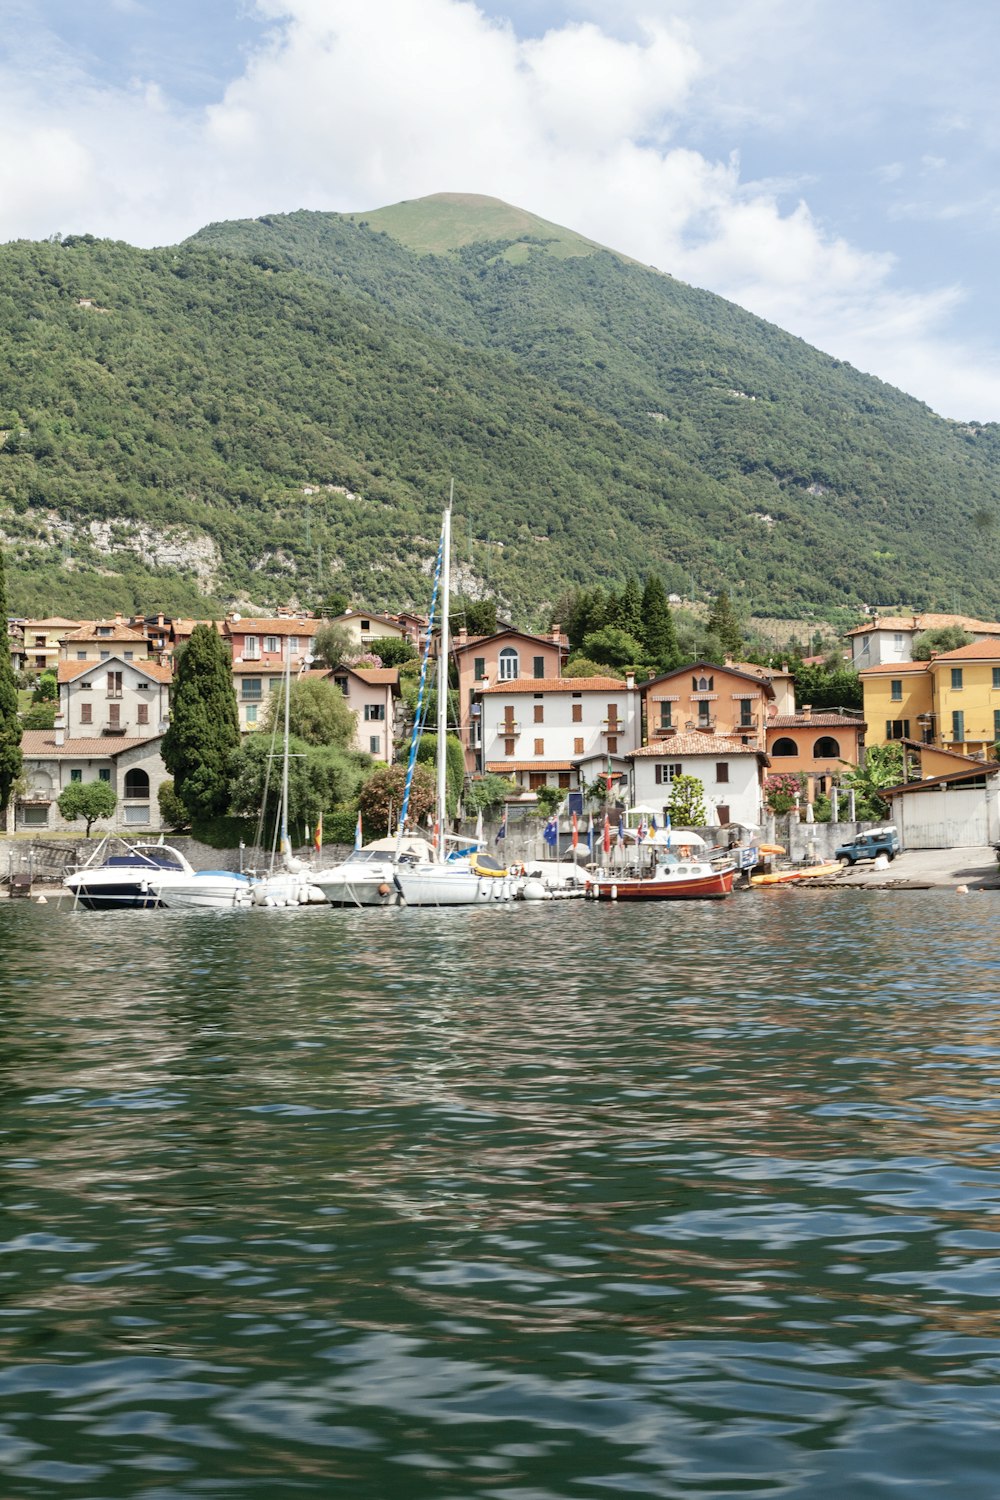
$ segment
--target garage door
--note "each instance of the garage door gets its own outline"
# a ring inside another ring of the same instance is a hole
[[[896,808],[904,847],[912,849],[928,849],[987,845],[991,842],[989,814],[983,792],[952,790],[906,795],[897,800],[906,805]]]

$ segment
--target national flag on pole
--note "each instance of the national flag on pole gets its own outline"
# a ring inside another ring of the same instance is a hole
[[[578,818],[576,812],[573,812],[571,820],[572,826],[572,831],[571,842],[574,850],[577,848],[579,841]]]
[[[505,839],[507,832],[507,811],[505,807],[501,822],[495,836],[495,842],[499,843],[501,840]]]
[[[664,818],[664,826],[666,831],[669,831],[671,828],[671,817],[669,811],[666,811]]]
[[[323,816],[321,811],[316,826],[314,834],[314,847],[317,854],[321,852],[323,837]]]
[[[647,826],[645,817],[641,817],[636,833],[637,843],[641,842],[645,839],[647,831]]]
[[[355,851],[362,849],[362,820],[360,811],[359,810],[356,826],[354,844]]]
[[[654,842],[657,829],[657,821],[654,813],[650,820],[650,824],[648,832],[648,837],[650,842]]]
[[[602,846],[605,856],[610,855],[611,845],[611,835],[609,815],[605,811],[603,826]]]
[[[618,822],[617,833],[617,843],[620,848],[624,844],[624,828],[623,819],[620,815]]]
[[[593,836],[594,832],[593,817],[592,813],[588,813],[588,817],[587,834],[586,834],[588,850],[593,854]]]
[[[558,819],[554,813],[547,821],[543,830],[543,839],[550,848],[554,848],[558,841]]]

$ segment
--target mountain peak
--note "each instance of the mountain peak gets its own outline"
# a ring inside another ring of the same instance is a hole
[[[506,258],[526,258],[531,252],[530,242],[540,242],[547,253],[561,259],[595,254],[606,248],[580,234],[492,196],[475,193],[443,192],[365,212],[344,215],[355,223],[362,221],[419,254],[445,254],[476,243],[502,241],[513,242]]]

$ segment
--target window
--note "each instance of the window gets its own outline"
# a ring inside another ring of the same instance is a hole
[[[109,705],[108,712],[108,727],[116,729],[120,728],[121,716],[121,703],[114,702]]]
[[[149,798],[150,790],[149,774],[142,768],[132,768],[125,772],[124,785],[124,795],[125,799]]]
[[[381,747],[381,737],[377,735],[369,736],[369,753],[374,756],[380,755]]]
[[[711,703],[707,701],[698,701],[698,728],[710,727],[713,722],[711,712]]]
[[[894,679],[891,682],[891,701],[897,702],[902,701],[902,680]]]
[[[105,782],[110,783],[112,778],[111,768],[100,768],[98,772],[98,780]]]
[[[86,651],[77,651],[76,656],[77,661],[83,661],[87,660],[87,655]]]
[[[616,736],[609,736],[607,740],[607,751],[609,755],[617,754],[618,746],[618,741]]]
[[[696,692],[709,692],[713,691],[713,687],[714,677],[703,675],[692,678],[692,690]]]
[[[134,653],[131,651],[124,651],[124,659],[126,662],[130,662],[134,660]]]
[[[21,815],[22,825],[26,827],[44,827],[48,825],[49,817],[49,808],[47,804],[24,804],[21,809]]]
[[[501,681],[515,680],[519,674],[519,659],[517,651],[510,647],[504,647],[499,654],[499,677]]]
[[[254,703],[246,705],[245,714],[246,724],[256,724],[258,717],[258,705]]]
[[[371,628],[370,620],[366,619],[362,619],[360,622],[360,629],[366,632],[370,632]]]
[[[951,737],[954,742],[964,742],[965,738],[964,729],[964,711],[952,711],[952,733]]]
[[[262,679],[258,678],[243,678],[241,685],[241,697],[244,702],[251,701],[258,701],[262,700]]]
[[[682,763],[657,763],[654,768],[655,782],[659,785],[669,785],[675,777],[679,777],[682,773]]]
[[[533,707],[533,722],[539,724],[544,722],[544,705],[541,703],[535,703]]]
[[[514,739],[508,738],[504,742],[504,752],[507,757],[513,756],[515,752],[515,743]]]
[[[574,702],[571,706],[571,719],[573,723],[582,723],[582,702]]]
[[[725,762],[721,763],[716,763],[716,774],[715,778],[717,783],[729,783],[729,765]]]
[[[813,754],[814,759],[840,759],[839,743],[833,736],[823,736],[818,739],[814,745]]]
[[[893,720],[891,721],[886,721],[886,739],[890,740],[910,737],[910,721],[906,720]]]
[[[123,822],[128,825],[145,825],[150,823],[150,814],[149,804],[134,804],[123,806]]]
[[[673,728],[672,707],[672,703],[668,702],[659,702],[659,729],[666,730]]]
[[[894,649],[901,650],[903,647],[903,634],[900,632],[895,632],[893,638]]]
[[[485,658],[481,656],[476,656],[473,661],[474,669],[474,681],[480,681],[484,679],[486,670],[486,663]]]
[[[34,644],[36,648],[46,648],[46,639],[45,635],[36,635],[34,638]]]
[[[545,676],[545,660],[543,656],[533,656],[533,677],[536,679],[543,679]]]
[[[957,691],[963,689],[963,668],[951,668],[951,689]]]
[[[70,779],[71,783],[80,783],[83,779],[83,773],[81,768],[72,768],[70,771]]]
[[[82,725],[89,725],[93,723],[92,712],[92,703],[82,703],[80,707],[80,721]]]
[[[547,785],[547,775],[543,772],[531,772],[529,775],[529,790],[536,791]]]
[[[994,710],[993,719],[993,736],[995,742],[1000,740],[1000,710]]]
[[[364,719],[369,722],[378,721],[384,721],[385,717],[385,708],[384,704],[369,704],[364,704]]]
[[[300,638],[296,636],[291,636],[289,639],[289,650],[291,655],[296,655],[299,653],[300,645]]]
[[[279,637],[272,635],[263,637],[263,649],[265,653],[271,654],[275,654],[279,652],[280,646]]]
[[[243,654],[244,659],[252,660],[259,659],[260,655],[260,640],[258,636],[254,635],[248,635],[244,637]]]
[[[740,701],[740,718],[739,723],[742,728],[752,727],[754,723],[753,705],[753,701],[749,699],[744,699]]]
[[[584,755],[584,737],[575,737],[573,742],[574,746],[574,755]]]
[[[149,725],[149,705],[145,703],[141,703],[137,705],[137,724],[144,725]]]
[[[113,631],[111,626],[98,626],[96,630],[96,636],[108,636],[112,635]]]
[[[992,685],[993,689],[1000,689],[1000,667],[992,667]]]
[[[544,755],[544,738],[534,738],[534,755]]]
[[[110,652],[105,650],[99,651],[99,659],[103,661],[110,659]]]
[[[782,737],[775,741],[770,752],[773,757],[776,756],[793,757],[798,755],[798,747],[796,742],[789,737]]]
[[[112,671],[107,673],[107,696],[110,698],[121,698],[122,694],[122,673],[119,671]]]
[[[862,654],[869,654],[870,650],[870,638],[866,636],[862,643]]]

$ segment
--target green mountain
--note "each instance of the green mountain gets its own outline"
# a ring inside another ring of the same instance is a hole
[[[740,604],[760,612],[835,616],[870,601],[994,614],[1000,607],[991,528],[999,512],[1000,428],[946,423],[922,404],[724,302],[494,199],[448,194],[362,215],[302,213],[208,226],[184,245],[150,252],[87,237],[0,246],[0,531],[7,540],[11,605],[18,610],[95,613],[121,607],[196,612],[225,603],[315,602],[334,589],[376,608],[425,603],[442,500],[455,477],[458,586],[494,592],[529,624],[565,589],[656,569],[674,591],[706,597],[725,583]]]

